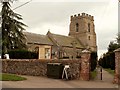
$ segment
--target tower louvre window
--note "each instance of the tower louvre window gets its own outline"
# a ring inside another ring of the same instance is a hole
[[[88,32],[90,32],[90,23],[88,23]]]
[[[76,32],[78,32],[79,28],[79,24],[77,22],[76,24]]]
[[[88,40],[90,40],[90,36],[88,36]]]

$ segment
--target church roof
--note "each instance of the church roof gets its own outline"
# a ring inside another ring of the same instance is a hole
[[[55,41],[58,45],[63,46],[69,47],[73,47],[73,45],[71,44],[75,43],[75,47],[80,48],[84,48],[84,46],[80,43],[81,42],[77,40],[77,38],[69,36],[60,35],[51,33],[52,32],[48,32],[48,34],[47,34],[51,39],[52,40]],[[54,39],[55,40],[53,40],[53,39]]]
[[[84,47],[77,38],[69,36],[60,35],[56,34],[54,34],[48,31],[47,35],[35,34],[36,33],[24,32],[24,33],[26,37],[27,43],[30,44],[28,43],[32,44],[36,44],[47,45],[55,45],[53,44],[59,45],[65,47],[73,47],[73,45],[71,44],[75,43],[75,47],[80,48],[84,48]]]
[[[49,39],[47,35],[44,35],[32,33],[28,32],[24,32],[24,33],[26,37],[27,43],[31,43],[34,44],[32,43],[37,44],[49,45],[53,45],[52,41]]]

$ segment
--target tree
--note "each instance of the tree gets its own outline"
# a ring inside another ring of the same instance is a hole
[[[94,71],[95,67],[96,69],[97,61],[97,52],[91,52],[91,61],[90,59],[91,63],[91,71]]]
[[[25,24],[21,22],[22,18],[22,16],[20,14],[14,13],[12,9],[11,10],[11,6],[12,0],[11,1],[5,2],[4,1],[0,3],[2,3],[2,9],[1,13],[2,19],[2,27],[1,25],[2,29],[2,51],[3,53],[7,53],[9,51],[7,50],[18,49],[22,49],[26,47],[25,41],[25,37],[23,33],[23,30],[25,30],[24,26],[26,26]]]
[[[113,71],[115,68],[115,53],[113,52],[108,52],[104,54],[103,57],[102,56],[99,60],[99,65],[103,67],[104,68],[111,68]]]
[[[120,33],[119,31],[117,38],[116,37],[117,41],[117,42],[120,46]]]
[[[114,50],[118,49],[119,47],[120,49],[120,35],[119,33],[116,39],[117,39],[117,42],[113,41],[115,42],[111,41],[108,47],[108,52],[104,54],[102,58],[99,59],[99,65],[100,65],[104,68],[111,68],[113,71],[115,68],[115,55]]]
[[[2,53],[2,33],[1,30],[2,32],[1,28],[0,26],[0,57]]]
[[[120,48],[120,44],[114,43],[115,42],[110,42],[109,46],[108,47],[108,52],[112,52],[116,49]]]

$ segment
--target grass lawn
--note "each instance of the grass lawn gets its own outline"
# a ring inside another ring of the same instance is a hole
[[[90,74],[92,75],[90,75],[92,80],[94,80],[97,75],[97,73],[95,69],[94,72],[93,70]]]
[[[105,70],[114,76],[114,70],[109,69],[105,69]]]
[[[19,81],[26,80],[26,78],[19,76],[18,76],[14,74],[10,74],[2,73],[4,74],[0,74],[0,81]]]

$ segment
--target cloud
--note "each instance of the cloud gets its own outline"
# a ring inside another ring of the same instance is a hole
[[[68,32],[69,32],[69,28],[66,27],[64,27],[64,25],[63,26],[57,25],[57,24],[49,24],[49,23],[46,23],[45,25],[43,25],[39,28],[38,27],[34,27],[34,28],[28,28],[29,29],[29,32],[32,32],[35,33],[36,32],[36,33],[43,34],[45,35],[49,31],[56,34],[61,34],[61,35],[68,35]],[[36,31],[34,32],[34,31]]]

